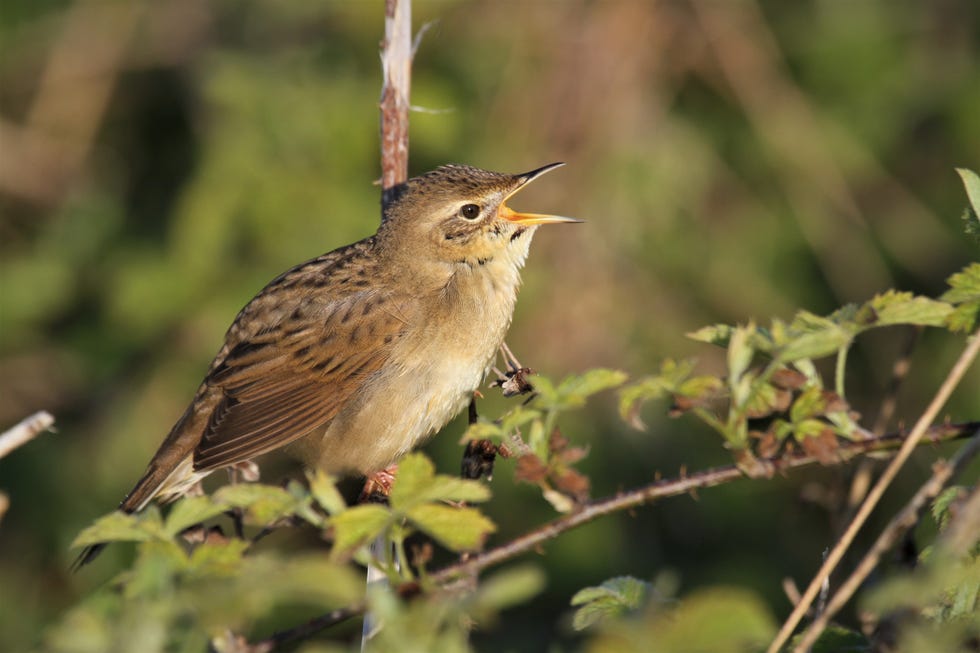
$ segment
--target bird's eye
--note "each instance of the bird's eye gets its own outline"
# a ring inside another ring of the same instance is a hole
[[[470,220],[474,220],[480,216],[481,210],[480,206],[476,204],[464,204],[459,211],[459,215],[465,219]]]

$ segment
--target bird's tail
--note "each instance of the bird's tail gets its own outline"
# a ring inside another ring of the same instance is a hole
[[[175,468],[170,469],[151,463],[142,477],[119,505],[118,510],[123,513],[130,514],[140,511],[154,499],[164,502],[171,501],[177,498],[207,474],[207,472],[194,472],[192,456],[187,456]],[[108,544],[103,542],[87,546],[81,552],[71,566],[72,571],[76,571],[96,558]]]

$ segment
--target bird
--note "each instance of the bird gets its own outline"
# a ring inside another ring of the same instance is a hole
[[[167,503],[189,492],[202,478],[219,469],[240,465],[279,448],[310,466],[339,476],[379,474],[446,424],[467,405],[490,370],[512,320],[522,270],[537,226],[581,221],[563,216],[515,212],[505,203],[533,180],[564,164],[558,162],[519,174],[499,173],[459,164],[444,165],[400,184],[382,210],[382,221],[375,234],[300,264],[274,278],[237,314],[193,399],[151,459],[144,473],[117,509],[125,514],[139,512],[152,502]],[[105,544],[86,546],[76,561],[76,569],[93,560]]]

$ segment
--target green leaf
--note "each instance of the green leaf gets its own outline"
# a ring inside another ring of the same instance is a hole
[[[671,612],[669,618],[662,619],[659,624],[663,639],[656,639],[664,651],[711,651],[715,653],[756,650],[764,647],[775,633],[775,624],[764,602],[752,593],[742,589],[712,588],[699,591],[681,600],[679,607]]]
[[[975,301],[980,300],[980,262],[973,262],[961,271],[951,275],[947,282],[950,287],[941,297],[942,300],[953,303],[960,303],[968,301]]]
[[[810,653],[843,653],[847,652],[860,653],[871,650],[871,646],[866,637],[859,632],[830,624],[821,634],[810,650]],[[794,650],[803,634],[802,633],[792,639],[786,650]]]
[[[577,592],[571,599],[571,606],[580,605],[573,618],[573,629],[583,630],[597,623],[635,609],[641,605],[650,589],[651,585],[632,577],[624,576],[606,580],[599,586],[587,587]]]
[[[769,416],[776,411],[780,396],[776,388],[769,383],[757,381],[754,385],[753,391],[744,406],[745,411],[747,416],[754,418]]]
[[[625,382],[628,376],[624,371],[600,368],[590,370],[582,374],[565,378],[558,387],[558,393],[567,402],[584,402],[588,397],[604,390],[620,386]]]
[[[957,306],[948,317],[946,325],[953,332],[961,333],[972,332],[976,324],[980,324],[980,302],[967,302]]]
[[[823,357],[835,353],[841,348],[849,344],[852,338],[851,334],[837,325],[829,322],[817,330],[811,331],[791,338],[778,352],[778,360],[785,363],[795,361],[799,359],[810,359]]]
[[[488,535],[496,529],[495,525],[477,509],[465,507],[459,508],[440,504],[428,503],[414,507],[406,513],[410,521],[423,531],[451,550],[458,552],[479,549]]]
[[[481,417],[476,423],[469,424],[461,439],[463,443],[475,440],[502,440],[508,437],[509,433],[504,430],[501,426],[495,422],[489,421]]]
[[[106,542],[123,541],[145,541],[168,538],[168,534],[164,528],[159,511],[154,505],[141,513],[135,514],[128,514],[117,511],[101,517],[93,524],[82,531],[72,543],[72,547],[82,547]]]
[[[281,604],[285,601],[310,603],[326,606],[343,606],[360,599],[364,591],[364,573],[331,561],[317,552],[283,557],[247,557],[240,577],[244,585],[264,594],[270,594],[276,603]]]
[[[962,486],[951,486],[942,491],[935,499],[932,504],[931,509],[932,515],[940,529],[944,529],[950,519],[949,508],[956,500],[964,495]]]
[[[489,500],[491,494],[488,488],[480,482],[446,475],[436,475],[432,462],[421,453],[413,453],[399,461],[397,478],[391,490],[390,501],[393,509],[403,512],[414,506],[424,502],[439,501],[462,501],[477,502]]]
[[[531,423],[527,439],[528,445],[536,456],[543,461],[549,461],[549,453],[548,442],[542,420],[536,420]]]
[[[332,516],[340,513],[347,509],[346,503],[337,488],[334,480],[335,479],[318,468],[307,475],[311,494],[315,501]]]
[[[696,331],[687,333],[685,336],[694,340],[727,348],[732,336],[735,331],[735,327],[725,324],[717,324],[704,327]]]
[[[947,317],[947,327],[956,332],[965,332],[972,331],[980,321],[980,263],[970,263],[963,271],[952,275],[948,280],[950,289],[941,296],[942,300],[955,304],[957,308]]]
[[[639,410],[645,401],[662,399],[677,391],[680,385],[685,382],[694,370],[695,364],[693,360],[687,360],[676,362],[671,359],[667,359],[662,362],[659,374],[646,377],[624,388],[620,392],[619,410],[622,418],[636,428],[643,430],[645,426],[639,416]],[[697,377],[701,378],[715,378],[713,377]]]
[[[826,401],[822,390],[812,386],[805,389],[795,400],[790,410],[790,419],[794,422],[799,422],[808,418],[823,414],[826,407]]]
[[[960,176],[965,188],[974,216],[980,215],[980,177],[974,171],[963,168],[957,168],[956,171]]]
[[[214,501],[231,507],[242,508],[245,513],[245,522],[253,525],[265,526],[286,517],[294,515],[304,507],[306,500],[293,495],[283,488],[255,483],[242,483],[221,487],[214,495]]]
[[[676,393],[685,397],[699,399],[707,398],[719,392],[723,387],[723,383],[719,377],[703,375],[688,379],[682,383],[677,388]]]
[[[537,566],[526,564],[502,570],[481,580],[469,610],[478,621],[482,621],[488,613],[493,613],[509,607],[523,603],[541,592],[545,587],[547,580],[545,573]]]
[[[899,324],[930,326],[942,327],[953,308],[947,303],[920,296],[915,296],[911,293],[891,290],[885,293],[878,295],[864,305],[874,312],[876,318],[872,326],[885,326]]]
[[[826,423],[816,419],[803,419],[794,423],[794,434],[797,440],[801,440],[808,437],[815,437],[820,435],[824,430],[828,428]]]
[[[332,517],[329,522],[334,528],[334,554],[345,553],[373,539],[382,533],[389,524],[393,518],[389,510],[382,506],[375,504],[366,504],[352,507],[339,514]]]
[[[581,407],[585,404],[587,398],[601,391],[622,385],[628,377],[626,373],[618,370],[605,369],[599,368],[590,370],[580,375],[567,376],[558,386],[553,386],[548,379],[538,378],[535,382],[541,404],[551,409],[565,409]]]
[[[237,538],[219,542],[206,542],[198,546],[192,551],[187,570],[196,577],[230,576],[238,572],[245,552],[250,546],[249,542]]]
[[[747,325],[749,326],[736,328],[731,337],[729,342],[727,356],[729,381],[734,391],[745,371],[751,363],[754,351],[749,339],[756,327],[752,324]]]
[[[173,506],[166,520],[165,532],[172,537],[190,527],[201,523],[228,510],[229,506],[208,496],[187,497],[180,500]]]
[[[188,562],[188,557],[182,547],[172,540],[158,540],[154,539],[140,543],[137,547],[137,556],[123,590],[124,596],[128,599],[143,599],[157,595],[170,595],[178,573],[184,570]]]

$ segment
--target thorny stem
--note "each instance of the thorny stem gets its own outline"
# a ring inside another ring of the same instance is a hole
[[[411,35],[411,0],[385,0],[385,34],[381,50],[381,61],[383,73],[383,83],[380,102],[380,112],[382,208],[383,212],[396,198],[400,186],[408,179],[409,116],[412,58],[419,43],[413,43]],[[362,651],[377,628],[372,619],[366,619],[362,631],[361,647]],[[367,573],[367,583],[379,582],[382,577],[377,569],[369,567]],[[374,548],[384,547],[384,539],[377,539]],[[391,560],[391,552],[387,550],[385,558]]]
[[[894,546],[903,534],[916,525],[921,512],[943,489],[980,451],[980,429],[972,439],[962,447],[950,461],[938,461],[934,466],[933,474],[926,483],[922,485],[913,497],[889,523],[871,548],[852,573],[837,591],[810,627],[806,630],[795,648],[793,653],[806,653],[826,628],[830,620],[847,602],[876,567],[882,555]]]
[[[909,435],[903,442],[898,452],[866,497],[852,521],[812,580],[803,595],[769,647],[766,653],[777,653],[789,638],[815,599],[824,581],[837,565],[887,488],[928,430],[930,425],[980,351],[980,329],[973,335],[929,405],[922,414]]]
[[[46,430],[51,430],[54,423],[54,417],[46,411],[40,411],[24,419],[14,426],[0,434],[0,459]]]
[[[639,488],[583,504],[576,512],[560,517],[509,542],[428,575],[423,584],[427,587],[438,586],[462,577],[466,577],[535,549],[550,540],[567,531],[609,514],[630,509],[661,499],[690,493],[700,489],[721,485],[746,477],[746,473],[735,465],[728,465],[668,480],[659,480]],[[279,632],[267,639],[252,645],[249,653],[268,653],[280,646],[310,637],[318,631],[365,612],[364,602],[331,613],[295,628]],[[905,440],[902,433],[893,433],[876,438],[842,443],[837,453],[841,464],[864,454],[898,448]],[[935,426],[927,430],[925,440],[933,444],[968,437],[980,429],[980,421],[961,424]],[[783,473],[819,462],[815,456],[802,452],[770,461],[769,471]],[[416,595],[420,590],[419,581],[401,585],[398,590],[401,595]],[[762,474],[749,476],[755,478],[767,478]]]
[[[845,397],[845,372],[847,359],[850,343],[841,347],[838,351],[836,359],[835,376],[835,391],[840,398]]]

